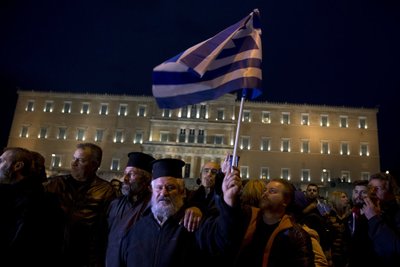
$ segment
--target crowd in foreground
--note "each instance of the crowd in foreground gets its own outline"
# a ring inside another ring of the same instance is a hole
[[[354,181],[351,198],[345,192],[333,191],[326,200],[320,197],[318,185],[309,183],[304,193],[286,179],[241,180],[239,168],[230,166],[228,157],[220,164],[216,162],[207,162],[203,165],[196,190],[187,190],[182,176],[183,160],[167,158],[156,160],[150,155],[139,152],[128,153],[128,162],[119,188],[98,176],[97,171],[102,161],[102,149],[93,143],[82,143],[77,145],[71,161],[70,174],[51,177],[46,176],[43,155],[20,147],[6,147],[0,157],[0,266],[59,266],[64,267],[175,266],[313,266],[349,267],[360,266],[398,266],[400,259],[400,210],[396,181],[390,174],[376,173],[367,180]]]

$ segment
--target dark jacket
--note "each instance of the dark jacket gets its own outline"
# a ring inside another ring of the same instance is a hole
[[[398,266],[400,261],[400,207],[394,199],[393,201],[385,203],[381,205],[382,214],[373,217],[368,220],[368,234],[372,241],[374,249],[379,258],[379,262],[381,266]]]
[[[45,193],[41,184],[27,178],[15,184],[0,184],[0,266],[14,267],[25,266],[58,266],[60,261],[64,230],[65,216],[55,196],[49,193]]]
[[[61,176],[51,177],[45,185],[46,190],[57,195],[67,216],[67,225],[65,229],[65,237],[64,241],[65,257],[63,260],[66,266],[76,267],[85,266],[96,267],[105,265],[105,254],[107,239],[107,211],[110,203],[115,197],[115,193],[113,188],[110,183],[98,177],[84,182],[77,181],[70,175],[63,175]]]
[[[150,210],[146,210],[146,215],[131,228],[128,233],[123,239],[121,243],[121,258],[122,266],[161,267],[172,266],[176,267],[191,266],[205,266],[204,258],[200,255],[220,255],[229,251],[239,239],[234,238],[238,236],[237,234],[243,227],[240,223],[240,209],[227,206],[220,197],[216,197],[216,202],[220,211],[219,216],[209,217],[202,222],[200,228],[195,232],[188,232],[179,222],[183,215],[184,209],[182,209],[174,216],[170,218],[161,226],[158,224]]]
[[[111,202],[108,214],[108,227],[109,231],[108,236],[108,240],[106,256],[106,266],[109,267],[115,266],[116,267],[120,266],[119,258],[120,252],[120,244],[123,237],[128,231],[142,216],[143,212],[147,207],[151,198],[151,193],[149,190],[145,190],[142,194],[138,195],[135,199],[129,196],[123,196],[116,199]]]

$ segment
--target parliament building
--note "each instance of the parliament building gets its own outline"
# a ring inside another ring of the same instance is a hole
[[[245,101],[243,105],[242,117],[238,128],[240,103],[235,95],[227,94],[218,99],[187,106],[177,109],[160,109],[153,96],[80,93],[63,93],[19,90],[17,103],[8,141],[8,146],[20,146],[40,153],[45,157],[48,176],[69,171],[71,159],[77,143],[86,142],[95,143],[103,149],[103,159],[98,175],[108,180],[121,176],[128,159],[127,154],[132,151],[140,151],[150,154],[156,158],[178,158],[185,161],[184,176],[190,184],[199,177],[201,166],[208,161],[222,162],[228,152],[232,154],[235,142],[237,154],[240,158],[238,165],[243,179],[267,179],[281,177],[301,186],[311,182],[322,186],[334,182],[349,182],[360,179],[368,179],[369,175],[380,171],[377,116],[378,108],[370,108]]]

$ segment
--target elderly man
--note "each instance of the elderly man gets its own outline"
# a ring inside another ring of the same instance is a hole
[[[188,231],[180,222],[184,212],[185,185],[182,176],[183,161],[176,159],[162,159],[152,162],[152,180],[151,185],[152,191],[151,208],[146,211],[145,216],[132,227],[122,241],[121,246],[121,256],[122,266],[201,266],[202,260],[199,253],[212,254],[223,253],[230,248],[236,233],[241,227],[236,223],[240,221],[240,207],[236,203],[241,187],[241,182],[238,169],[234,169],[225,176],[223,184],[223,199],[218,197],[216,201],[221,212],[219,216],[205,219],[198,230],[194,232]]]

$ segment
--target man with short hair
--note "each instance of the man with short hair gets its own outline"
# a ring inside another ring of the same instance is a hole
[[[113,188],[109,182],[101,178],[97,175],[97,171],[101,163],[102,157],[102,149],[97,145],[90,143],[81,143],[77,145],[71,161],[71,173],[67,175],[63,175],[52,177],[44,184],[47,191],[57,195],[66,214],[67,218],[67,226],[65,232],[65,255],[64,264],[69,267],[104,266],[107,237],[107,223],[106,216],[108,207],[110,203],[116,196]]]

